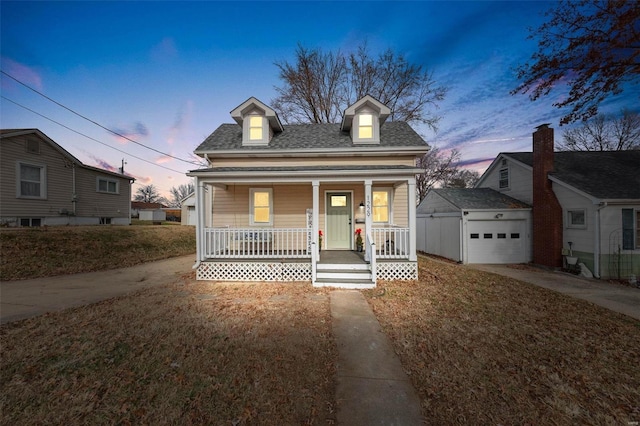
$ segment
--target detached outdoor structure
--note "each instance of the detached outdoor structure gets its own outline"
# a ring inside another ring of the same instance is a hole
[[[208,161],[210,167],[189,172],[196,182],[197,240],[197,278],[209,280],[310,281],[316,286],[359,288],[375,287],[377,279],[417,279],[415,175],[421,171],[416,166],[416,159],[428,151],[427,143],[405,122],[385,122],[391,112],[388,107],[368,95],[345,110],[341,124],[316,124],[282,125],[274,110],[252,97],[230,112],[237,124],[222,124],[194,152]],[[358,251],[358,228],[362,236],[362,253]]]

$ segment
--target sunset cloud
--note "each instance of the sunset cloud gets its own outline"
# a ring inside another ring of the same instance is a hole
[[[173,145],[190,123],[193,106],[193,102],[189,100],[184,104],[180,107],[176,113],[172,126],[168,130],[167,144]]]
[[[121,127],[112,127],[113,131],[125,137],[115,136],[115,137],[118,142],[122,144],[125,144],[129,142],[127,139],[137,140],[146,138],[149,134],[149,131],[145,124],[139,121],[137,121],[127,126]]]
[[[39,90],[43,90],[43,84],[41,75],[33,68],[5,57],[1,57],[0,60],[2,67],[5,72],[26,84]],[[6,90],[10,84],[19,84],[12,80],[3,78],[2,81],[3,89]]]

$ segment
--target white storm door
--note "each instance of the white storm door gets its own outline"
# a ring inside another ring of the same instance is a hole
[[[327,196],[326,242],[325,247],[331,250],[351,250],[351,193],[328,193]]]

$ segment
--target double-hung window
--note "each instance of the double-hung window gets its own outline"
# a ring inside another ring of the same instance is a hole
[[[501,168],[499,171],[499,187],[500,189],[504,189],[509,188],[509,171],[508,167],[504,167],[506,168]]]
[[[358,139],[373,139],[373,114],[359,114],[358,119]]]
[[[269,188],[265,189],[250,189],[250,225],[263,225],[265,226],[273,224],[273,196],[272,189]]]
[[[633,250],[640,247],[640,211],[634,211],[634,209],[628,209],[622,208],[622,236],[623,250]],[[634,224],[636,229],[634,231]]]
[[[118,181],[117,180],[99,177],[97,179],[97,192],[115,194],[119,193]]]
[[[18,163],[17,168],[18,181],[17,194],[18,198],[27,198],[42,199],[46,198],[46,166],[33,164],[22,163]]]
[[[263,118],[264,117],[260,116],[253,115],[249,117],[249,140],[255,140],[260,141],[264,139],[263,131]]]
[[[372,196],[373,200],[372,207],[373,223],[389,223],[391,210],[390,209],[390,202],[391,198],[390,194],[390,190],[386,189],[382,190],[372,190]]]

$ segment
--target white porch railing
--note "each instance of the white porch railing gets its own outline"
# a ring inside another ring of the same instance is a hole
[[[409,228],[393,227],[386,227],[382,228],[372,228],[373,240],[377,250],[377,257],[381,259],[407,259],[409,256]]]
[[[368,260],[370,265],[371,275],[372,281],[375,285],[377,281],[377,277],[376,254],[376,247],[375,243],[370,234],[367,234],[365,240],[366,241],[365,260]]]
[[[231,258],[235,259],[260,258],[311,258],[310,244],[307,242],[310,235],[308,228],[228,228],[204,228],[204,258]]]

